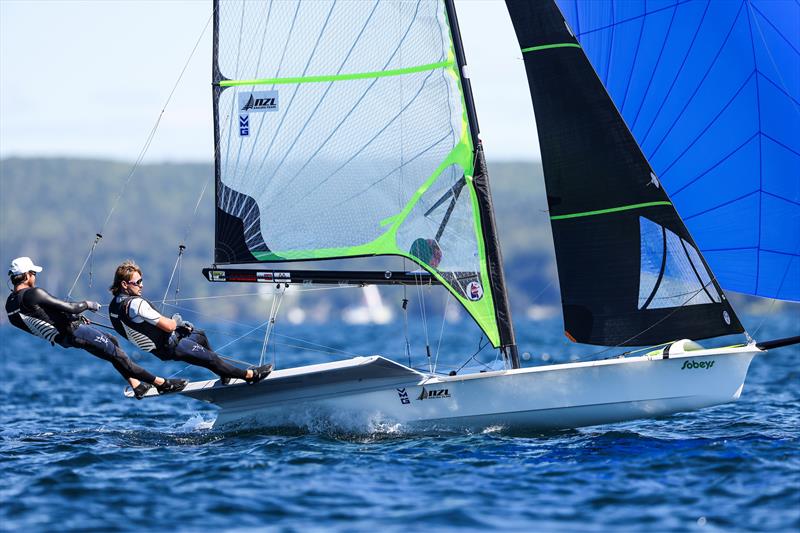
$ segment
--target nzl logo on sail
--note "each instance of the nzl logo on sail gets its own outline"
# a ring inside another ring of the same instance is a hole
[[[263,91],[243,92],[238,94],[238,104],[239,108],[238,125],[240,136],[250,136],[250,113],[278,112],[278,90],[271,91]]]

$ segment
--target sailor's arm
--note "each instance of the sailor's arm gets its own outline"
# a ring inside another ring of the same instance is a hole
[[[32,306],[37,305],[45,309],[71,314],[79,314],[88,309],[94,311],[99,310],[99,304],[93,301],[67,302],[54,297],[48,293],[43,289],[36,287],[28,291],[24,296],[25,304]]]
[[[181,315],[176,313],[170,318],[161,315],[156,323],[156,326],[166,332],[170,333],[179,328],[184,328],[191,332],[194,328],[193,324],[182,319]]]
[[[168,333],[172,333],[181,324],[172,318],[169,318],[162,315],[145,300],[142,298],[137,298],[132,301],[130,306],[131,318],[137,315],[147,322]]]
[[[177,322],[174,320],[161,315],[158,320],[156,324],[157,327],[162,330],[169,333],[173,332],[177,327]]]

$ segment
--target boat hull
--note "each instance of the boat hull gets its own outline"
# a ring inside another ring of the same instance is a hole
[[[446,429],[482,430],[489,427],[510,430],[539,431],[596,425],[669,415],[678,412],[695,410],[736,400],[741,394],[749,365],[759,349],[751,347],[705,350],[665,357],[658,355],[536,367],[451,377],[441,376],[431,377],[379,357],[354,359],[339,363],[277,371],[265,381],[255,386],[241,385],[222,387],[215,381],[191,384],[183,394],[218,405],[221,409],[214,427],[242,424],[248,426],[317,429],[322,426],[357,432],[399,428],[415,431]]]

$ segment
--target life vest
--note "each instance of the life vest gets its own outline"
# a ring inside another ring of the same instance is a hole
[[[28,333],[41,338],[53,344],[60,341],[59,334],[70,332],[66,324],[72,321],[60,320],[50,316],[39,304],[29,307],[23,305],[24,294],[30,289],[26,288],[12,293],[8,297],[5,308],[11,324]]]
[[[142,350],[154,353],[169,348],[171,334],[146,321],[139,323],[132,321],[129,312],[130,306],[134,299],[138,298],[153,306],[150,302],[140,297],[122,294],[114,297],[109,305],[109,316],[111,324],[117,332]]]

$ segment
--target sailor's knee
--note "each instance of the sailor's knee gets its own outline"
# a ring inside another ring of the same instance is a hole
[[[113,349],[109,350],[111,356],[118,361],[127,363],[131,363],[132,361],[128,355],[120,348],[115,346]]]
[[[119,340],[113,335],[109,334],[105,334],[107,338],[111,341],[111,343],[119,349],[121,349],[120,346]]]

